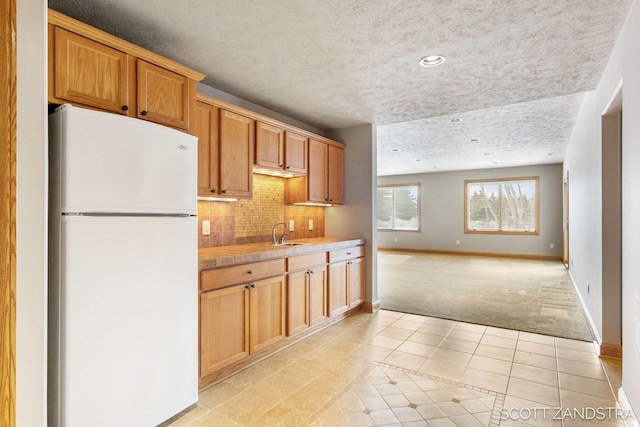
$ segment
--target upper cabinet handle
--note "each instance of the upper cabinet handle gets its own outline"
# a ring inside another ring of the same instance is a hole
[[[128,105],[124,105],[121,107],[122,111],[128,111],[129,108]]]
[[[143,110],[141,113],[142,116],[147,116],[147,114],[148,114],[146,110]]]
[[[250,269],[248,272],[249,275],[252,275],[253,273],[252,269],[251,271]]]

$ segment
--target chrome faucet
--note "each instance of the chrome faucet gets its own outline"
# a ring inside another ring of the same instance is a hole
[[[283,225],[285,229],[287,229],[287,225],[284,221],[279,223],[275,224],[272,229],[272,231],[273,245],[284,244],[284,240],[285,234],[283,233],[277,240],[276,237],[276,229],[279,225]]]

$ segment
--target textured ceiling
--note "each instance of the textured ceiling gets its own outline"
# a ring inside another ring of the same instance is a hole
[[[453,0],[383,0],[349,1],[341,0],[269,1],[247,0],[185,0],[178,2],[163,0],[49,0],[49,7],[208,74],[203,83],[325,130],[374,122],[378,127],[378,175],[385,175],[524,165],[561,162],[584,93],[596,88],[632,0],[605,1],[597,0]],[[417,63],[423,56],[435,53],[445,55],[447,62],[436,68],[422,68]],[[457,123],[448,123],[453,117],[463,119]]]

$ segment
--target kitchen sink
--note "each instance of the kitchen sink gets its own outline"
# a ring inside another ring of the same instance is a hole
[[[288,243],[283,243],[271,244],[268,246],[283,247],[287,247],[304,245],[308,244],[306,243],[302,243],[286,242]]]

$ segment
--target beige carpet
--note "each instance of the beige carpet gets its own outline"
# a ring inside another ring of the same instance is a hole
[[[430,316],[587,341],[593,341],[593,337],[578,297],[563,264],[558,261],[548,261],[459,255],[380,251],[378,257],[378,288],[380,304],[383,309]]]

